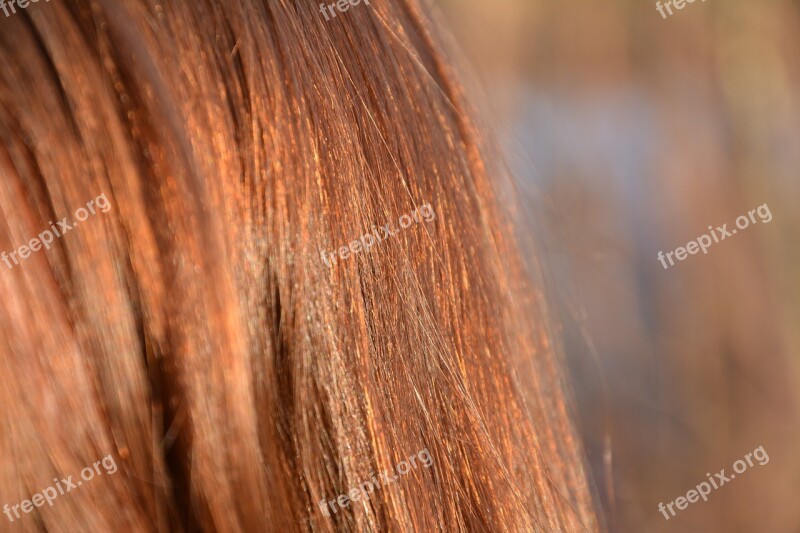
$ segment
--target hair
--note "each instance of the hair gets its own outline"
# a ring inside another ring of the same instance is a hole
[[[0,249],[17,254],[0,267],[0,360],[3,372],[0,504],[13,505],[108,456],[120,467],[15,517],[13,527],[24,530],[278,531],[598,530],[580,444],[567,411],[568,403],[540,291],[523,265],[499,191],[503,170],[481,136],[426,16],[416,0],[372,0],[326,21],[316,3],[281,0],[74,0],[39,3],[0,20]],[[319,252],[336,250],[425,205],[435,214],[356,254],[325,262]],[[359,500],[323,513],[323,505],[423,450],[431,460]],[[101,195],[111,208],[84,214]]]

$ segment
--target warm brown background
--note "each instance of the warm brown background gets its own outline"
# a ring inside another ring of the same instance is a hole
[[[530,215],[529,228],[538,235],[552,303],[561,323],[566,353],[575,382],[578,412],[595,479],[612,532],[750,532],[793,533],[800,531],[800,244],[800,5],[789,1],[698,0],[664,21],[652,1],[526,0],[426,0],[442,10],[486,94],[485,111],[504,136],[503,145]],[[736,217],[766,202],[773,215],[772,223],[756,225],[665,271],[656,259],[656,252],[672,250],[705,232],[708,225],[732,225]],[[667,522],[657,510],[658,501],[670,502],[724,467],[729,474],[733,462],[763,444],[771,462],[752,468]],[[604,449],[610,453],[610,478],[604,466]]]

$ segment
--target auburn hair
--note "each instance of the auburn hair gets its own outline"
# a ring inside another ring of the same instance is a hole
[[[581,445],[573,428],[541,290],[523,265],[504,191],[504,172],[473,119],[425,11],[416,0],[373,0],[326,20],[316,2],[280,0],[69,0],[38,3],[0,20],[0,250],[21,250],[10,265],[0,263],[0,359],[3,369],[0,504],[17,503],[110,455],[119,468],[23,513],[1,528],[22,531],[598,531]],[[433,461],[349,504],[324,512],[320,503],[340,496],[423,449]],[[320,251],[333,251],[427,204],[436,219],[416,223],[369,248],[325,262]],[[101,195],[109,204],[34,252],[34,240]]]

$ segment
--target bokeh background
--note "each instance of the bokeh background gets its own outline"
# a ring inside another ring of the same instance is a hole
[[[482,92],[477,102],[502,138],[501,147],[518,180],[517,193],[525,208],[524,229],[535,234],[552,310],[564,340],[564,352],[573,381],[576,410],[598,496],[611,532],[746,532],[795,533],[800,531],[800,201],[800,3],[786,0],[697,0],[664,21],[652,1],[526,0],[423,0],[441,14]],[[726,222],[730,228],[737,217],[767,202],[774,219],[768,224],[759,223],[664,271],[655,254],[671,250]],[[656,507],[682,495],[724,467],[730,474],[733,462],[760,446],[770,455],[768,465],[755,466],[667,522]]]

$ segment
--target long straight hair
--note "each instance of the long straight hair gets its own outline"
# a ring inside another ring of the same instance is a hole
[[[0,266],[0,360],[3,372],[0,504],[16,504],[109,456],[118,467],[27,511],[25,504],[0,517],[4,530],[91,531],[594,531],[598,529],[582,453],[571,420],[540,289],[529,282],[497,189],[504,172],[487,149],[417,0],[371,0],[342,11],[307,2],[283,0],[56,0],[31,4],[0,21],[0,250],[15,254]],[[365,494],[351,491],[424,450],[430,461]]]

